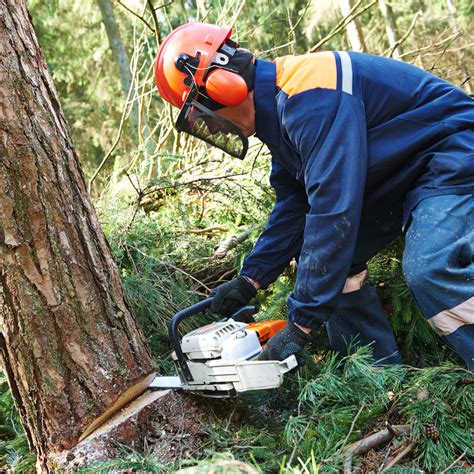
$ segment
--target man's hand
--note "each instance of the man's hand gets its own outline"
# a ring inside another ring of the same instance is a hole
[[[230,316],[243,306],[247,305],[252,298],[257,294],[257,284],[248,278],[243,276],[240,276],[230,281],[221,285],[212,291],[210,295],[213,299],[210,308],[211,312],[228,317]]]
[[[287,325],[273,337],[270,340],[263,351],[259,355],[258,360],[276,360],[281,361],[292,355],[298,356],[304,348],[312,339],[306,331],[289,321]],[[309,327],[304,329],[310,331]]]

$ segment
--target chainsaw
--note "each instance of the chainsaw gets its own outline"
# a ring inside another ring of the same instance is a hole
[[[255,322],[253,316],[257,311],[255,307],[247,306],[234,313],[229,319],[212,323],[192,331],[180,338],[179,327],[182,322],[208,309],[213,299],[208,298],[176,314],[171,320],[169,326],[169,337],[174,350],[172,357],[177,372],[177,376],[155,376],[148,388],[159,390],[166,389],[177,389],[193,392],[205,396],[223,398],[236,396],[238,392],[276,388],[282,384],[284,374],[297,367],[297,358],[293,355],[282,361],[262,361],[256,360],[266,343],[287,324],[284,320]]]
[[[170,389],[187,391],[208,397],[223,398],[234,397],[240,392],[276,388],[282,384],[284,374],[297,367],[296,357],[292,355],[283,361],[262,361],[256,360],[267,342],[287,324],[284,320],[255,322],[253,316],[257,311],[255,307],[246,306],[234,313],[231,318],[206,325],[188,333],[180,338],[179,327],[182,322],[210,308],[212,298],[208,298],[176,314],[171,320],[168,328],[170,340],[174,349],[172,357],[177,372],[176,376],[160,376],[153,373],[147,375],[130,387],[100,416],[93,421],[84,431],[78,441],[83,441],[108,422],[127,405],[141,396],[149,389],[154,390]]]

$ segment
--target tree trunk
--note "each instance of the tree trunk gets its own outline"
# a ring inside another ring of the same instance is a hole
[[[390,47],[392,50],[392,56],[397,59],[399,58],[402,52],[400,46],[396,46],[398,37],[398,34],[396,22],[394,14],[390,4],[385,0],[379,0],[379,9],[384,19],[386,30],[387,35]]]
[[[144,338],[135,321],[123,293],[118,273],[87,192],[84,178],[56,92],[35,35],[23,0],[0,0],[0,361],[10,386],[31,447],[37,451],[40,471],[52,471],[51,456],[74,446],[85,427],[107,409],[125,390],[152,371],[152,360]]]
[[[352,50],[360,52],[366,52],[367,50],[361,25],[359,20],[360,19],[356,18],[348,24],[346,29],[349,42]],[[349,16],[350,12],[353,7],[353,0],[339,0],[339,5],[342,13],[344,17]]]

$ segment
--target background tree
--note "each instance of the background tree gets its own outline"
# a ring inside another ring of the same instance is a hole
[[[367,46],[366,46],[361,24],[359,18],[354,18],[347,26],[347,34],[352,51],[367,52]],[[348,17],[355,8],[356,6],[352,0],[339,0],[339,5],[342,13],[344,17]]]
[[[111,0],[96,0],[101,12],[102,20],[106,30],[109,44],[120,76],[120,80],[126,109],[130,106],[131,128],[131,132],[136,136],[143,141],[144,149],[148,155],[155,153],[155,147],[147,121],[142,112],[140,106],[140,99],[136,92],[139,87],[133,87],[134,78],[130,69],[130,62],[120,31],[120,30]],[[128,160],[124,160],[123,166]]]
[[[401,47],[397,45],[398,35],[398,31],[395,16],[391,4],[385,0],[379,0],[378,3],[380,11],[384,19],[388,41],[390,46],[392,49],[392,56],[397,59],[400,57],[401,51]]]

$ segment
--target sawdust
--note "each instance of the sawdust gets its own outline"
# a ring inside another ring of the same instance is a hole
[[[385,458],[385,451],[376,451],[372,449],[367,452],[367,454],[361,458],[360,465],[360,473],[362,474],[377,473]]]
[[[204,417],[206,412],[202,402],[203,398],[187,394],[177,394],[173,392],[174,396],[165,398],[160,405],[160,408],[154,421],[155,430],[151,433],[147,440],[148,445],[150,449],[157,453],[161,461],[166,464],[175,460],[191,457],[197,458],[201,457],[200,448],[202,444],[202,438],[204,434]]]

